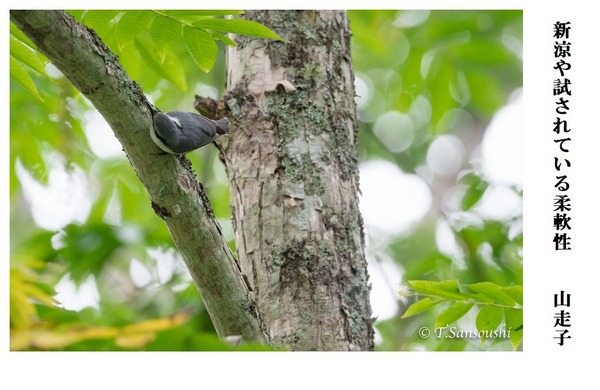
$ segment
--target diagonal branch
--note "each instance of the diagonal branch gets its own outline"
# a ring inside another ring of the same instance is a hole
[[[215,219],[209,202],[200,183],[196,179],[187,158],[162,154],[149,137],[149,130],[152,125],[152,109],[140,87],[129,78],[115,56],[93,31],[80,24],[64,11],[10,11],[11,19],[37,46],[74,85],[78,90],[88,98],[108,122],[120,142],[133,168],[149,193],[154,210],[165,222],[177,247],[184,259],[220,337],[238,335],[249,341],[267,342],[268,338],[251,294]]]

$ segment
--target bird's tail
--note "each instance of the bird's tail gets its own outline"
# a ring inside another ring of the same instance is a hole
[[[222,134],[227,134],[229,131],[229,123],[228,119],[225,117],[215,121],[214,122],[217,126],[217,133]]]

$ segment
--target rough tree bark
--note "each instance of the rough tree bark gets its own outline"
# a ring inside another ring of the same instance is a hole
[[[257,305],[275,344],[296,350],[372,350],[373,335],[362,221],[358,207],[358,183],[354,78],[350,50],[350,31],[346,13],[342,11],[249,11],[245,17],[264,24],[282,36],[287,42],[258,40],[246,37],[236,37],[237,47],[228,49],[227,93],[223,100],[234,123],[230,139],[224,146],[226,166],[231,185],[231,198],[237,247],[240,264],[254,291]],[[207,111],[199,98],[199,110]]]

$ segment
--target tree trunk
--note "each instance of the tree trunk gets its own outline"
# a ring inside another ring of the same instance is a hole
[[[246,18],[262,23],[281,35],[287,42],[261,40],[245,37],[236,37],[237,47],[228,50],[227,94],[224,100],[234,120],[232,135],[224,145],[226,165],[231,185],[231,198],[238,256],[242,270],[253,288],[257,306],[275,344],[296,350],[373,350],[373,335],[367,270],[364,252],[363,224],[358,207],[358,182],[354,78],[350,50],[350,31],[346,13],[342,11],[249,11]]]

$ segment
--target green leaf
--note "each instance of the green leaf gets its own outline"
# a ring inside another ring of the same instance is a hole
[[[474,305],[473,303],[468,303],[458,302],[453,304],[439,314],[436,319],[435,324],[435,328],[445,327],[453,323],[468,313]]]
[[[485,306],[481,307],[478,315],[476,319],[476,326],[479,331],[484,331],[491,332],[495,330],[501,323],[503,318],[503,310],[501,307],[493,306]],[[482,337],[482,341],[484,341],[486,337]]]
[[[257,22],[239,19],[203,19],[194,23],[194,26],[201,28],[215,30],[225,32],[258,37],[271,39],[282,40],[282,38],[273,31]]]
[[[162,65],[157,62],[156,56],[151,51],[151,44],[148,48],[141,42],[136,42],[136,46],[144,64],[165,79],[169,81],[182,91],[188,91],[188,85],[184,68],[179,58],[169,51],[166,55]]]
[[[88,10],[85,15],[84,19],[84,23],[89,27],[95,29],[98,27],[103,26],[110,22],[114,17],[118,15],[121,11],[117,10]]]
[[[185,21],[192,22],[197,20],[206,18],[208,16],[215,16],[238,15],[245,13],[243,10],[159,10],[154,12],[164,15],[167,15],[173,18],[181,21]]]
[[[157,16],[154,20],[150,28],[149,32],[153,42],[161,59],[161,62],[164,62],[167,53],[171,52],[173,47],[180,41],[182,33],[182,24],[172,19],[161,16]]]
[[[517,286],[513,286],[503,287],[502,290],[520,305],[523,305],[523,286],[518,285],[520,286],[515,285]]]
[[[36,86],[28,72],[25,69],[18,60],[11,56],[10,59],[10,78],[32,94],[34,96],[41,101],[44,102],[44,101],[37,90]]]
[[[66,10],[66,12],[72,16],[79,21],[80,21],[86,12],[85,10]]]
[[[222,41],[225,45],[233,47],[235,47],[238,45],[232,39],[227,36],[227,35],[212,31],[211,34],[214,38]]]
[[[505,321],[507,332],[510,331],[510,335],[509,337],[513,347],[513,349],[517,349],[522,339],[523,333],[523,311],[515,309],[505,309],[504,311]]]
[[[118,44],[120,50],[122,50],[126,45],[130,43],[141,33],[148,30],[151,23],[156,16],[155,12],[134,10],[132,11],[128,11],[124,13],[115,29],[115,34]]]
[[[516,302],[509,295],[504,292],[502,287],[495,284],[491,282],[483,282],[467,285],[471,289],[479,293],[486,297],[490,298],[495,303],[508,306],[515,306]]]
[[[38,52],[34,50],[13,36],[10,36],[10,54],[16,59],[23,64],[34,70],[42,75],[48,77],[45,71],[43,62],[40,58]]]
[[[469,295],[461,293],[459,289],[457,280],[448,280],[439,282],[423,280],[413,280],[408,282],[409,287],[416,292],[427,295],[431,295],[443,298],[465,301],[471,298]]]
[[[13,36],[31,48],[35,48],[36,47],[26,35],[15,25],[11,21],[10,26],[10,35]]]
[[[443,301],[441,300],[433,300],[428,297],[420,300],[410,305],[401,318],[407,318],[423,312],[428,310],[432,308]]]
[[[183,29],[184,40],[187,48],[190,54],[200,69],[206,72],[210,71],[215,64],[217,53],[217,46],[211,35],[205,31],[186,26]]]

